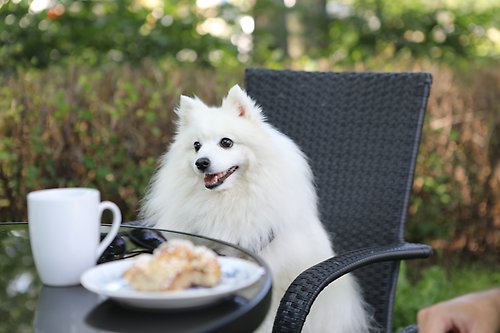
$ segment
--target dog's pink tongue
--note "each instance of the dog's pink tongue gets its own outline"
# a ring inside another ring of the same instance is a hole
[[[208,174],[210,175],[205,175],[204,180],[205,184],[208,185],[212,184],[216,182],[217,182],[217,174]]]

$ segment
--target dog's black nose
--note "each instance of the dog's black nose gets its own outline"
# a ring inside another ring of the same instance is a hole
[[[210,161],[209,159],[204,157],[205,158],[200,158],[196,160],[195,164],[197,168],[201,171],[205,171],[210,165]]]

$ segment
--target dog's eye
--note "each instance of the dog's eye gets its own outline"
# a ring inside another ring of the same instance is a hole
[[[227,138],[222,138],[220,141],[219,145],[223,148],[231,148],[233,144],[233,141],[231,139]]]
[[[198,152],[201,147],[202,146],[200,142],[196,141],[193,145],[196,152]]]

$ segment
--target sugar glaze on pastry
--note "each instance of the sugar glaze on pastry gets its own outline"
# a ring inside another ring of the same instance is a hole
[[[153,254],[143,254],[137,257],[133,265],[123,273],[124,279],[135,289],[141,291],[174,291],[181,290],[195,286],[212,287],[219,283],[221,275],[221,269],[215,253],[206,247],[202,246],[195,246],[191,242],[186,240],[174,239],[164,243],[154,250]]]

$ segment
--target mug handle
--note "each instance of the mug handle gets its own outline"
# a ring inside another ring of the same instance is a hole
[[[96,259],[97,260],[108,246],[113,240],[117,234],[119,230],[121,222],[121,214],[120,210],[116,204],[112,202],[108,201],[103,201],[98,205],[100,219],[104,210],[109,209],[113,214],[113,220],[112,224],[111,229],[106,236],[101,242],[97,248]]]

